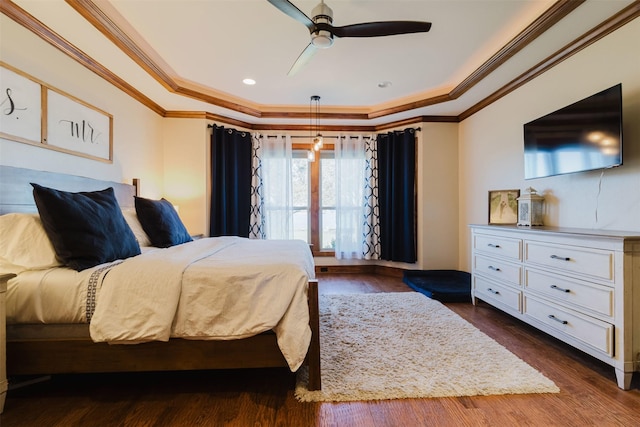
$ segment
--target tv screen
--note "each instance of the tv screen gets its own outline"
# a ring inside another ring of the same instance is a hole
[[[614,167],[622,165],[622,102],[621,83],[528,123],[524,124],[524,161],[525,179],[530,179],[570,173]]]

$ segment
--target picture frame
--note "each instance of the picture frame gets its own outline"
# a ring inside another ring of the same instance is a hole
[[[41,95],[41,84],[27,75],[14,68],[10,67],[6,64],[0,62],[0,137],[6,139],[29,144],[40,144],[42,136]]]
[[[48,87],[45,94],[46,100],[46,120],[47,136],[43,142],[52,148],[84,157],[108,162],[112,162],[112,125],[113,117],[105,112],[63,92]]]
[[[518,221],[518,204],[517,200],[520,195],[520,189],[511,189],[507,190],[492,190],[488,192],[488,224],[515,225]]]
[[[0,60],[0,138],[86,158],[106,163],[113,163],[113,116],[106,112],[52,86]]]

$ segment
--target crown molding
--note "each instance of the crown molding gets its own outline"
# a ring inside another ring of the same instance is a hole
[[[143,94],[134,87],[102,65],[81,50],[49,28],[44,24],[9,0],[0,0],[0,12],[32,32],[42,39],[58,49],[68,56],[109,82],[130,96],[160,115],[164,115],[165,111],[162,107]]]
[[[473,72],[449,93],[452,99],[456,99],[492,72],[525,47],[586,1],[587,0],[562,0],[556,2],[539,17],[515,37],[504,46],[480,67]]]
[[[592,44],[640,16],[640,1],[636,0],[627,7],[578,38],[571,42],[502,87],[492,94],[465,111],[458,116],[461,121],[467,118],[530,81]]]
[[[151,76],[169,91],[223,108],[258,118],[309,119],[309,113],[296,108],[274,110],[272,106],[254,105],[247,101],[229,99],[175,77],[168,67],[133,41],[121,27],[98,6],[94,0],[67,0],[65,1],[131,58]],[[511,57],[584,2],[586,0],[560,0],[448,93],[390,107],[375,107],[367,111],[323,112],[319,118],[337,120],[371,120],[456,99],[478,83]],[[207,112],[168,111],[143,94],[131,85],[49,28],[10,0],[0,0],[0,12],[24,27],[161,116],[173,118],[199,118],[221,122],[248,129],[263,130],[309,130],[309,125],[265,125],[255,124]],[[586,33],[457,116],[420,116],[374,126],[338,126],[340,130],[352,129],[359,131],[388,129],[420,122],[458,122],[467,118],[521,86],[598,40],[640,16],[640,0],[636,0],[620,12]],[[324,130],[335,130],[330,126]]]
[[[460,119],[456,116],[418,116],[411,118],[390,122],[384,124],[371,126],[347,125],[320,125],[320,126],[284,124],[254,124],[203,111],[167,111],[164,117],[170,118],[191,119],[199,119],[231,125],[247,130],[264,131],[313,131],[317,130],[323,132],[341,131],[342,132],[374,132],[422,123],[458,123]]]
[[[169,91],[227,109],[258,118],[309,118],[309,112],[297,111],[273,111],[270,106],[254,104],[246,100],[230,100],[216,93],[211,89],[201,87],[182,80],[169,70],[167,65],[162,64],[156,52],[148,52],[128,34],[126,30],[106,13],[94,0],[67,0],[65,1],[150,75]],[[371,120],[453,100],[458,98],[486,77],[498,67],[587,0],[558,0],[546,11],[447,94],[427,97],[416,101],[389,106],[377,106],[350,113],[324,111],[323,118],[337,120]]]

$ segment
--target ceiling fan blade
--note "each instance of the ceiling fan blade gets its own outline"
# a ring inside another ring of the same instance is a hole
[[[310,30],[313,28],[314,24],[312,20],[305,14],[297,8],[297,7],[287,0],[268,0],[268,2],[290,17],[300,22],[304,25]]]
[[[337,37],[374,37],[425,32],[429,31],[432,24],[428,22],[410,21],[387,21],[385,22],[375,22],[356,24],[339,27],[332,27],[328,30]],[[317,27],[323,26],[322,24],[318,24]]]
[[[289,76],[293,76],[295,74],[302,68],[306,65],[316,52],[317,48],[310,43],[302,52],[298,57],[290,69],[288,73]]]

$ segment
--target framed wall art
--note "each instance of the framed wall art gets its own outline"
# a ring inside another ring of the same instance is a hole
[[[55,147],[63,151],[95,159],[112,161],[112,116],[107,113],[70,96],[49,88],[46,92],[46,123],[47,135],[44,142],[51,147]]]
[[[40,144],[42,139],[42,105],[41,84],[15,69],[8,67],[5,63],[0,63],[0,137],[11,140],[33,144]]]
[[[1,61],[0,62],[0,138],[6,139],[109,163],[113,162],[113,116],[72,96],[52,87],[41,81]]]
[[[520,195],[520,190],[515,189],[513,190],[497,190],[489,191],[488,196],[489,218],[489,224],[517,224],[518,218],[518,202],[517,200]]]

